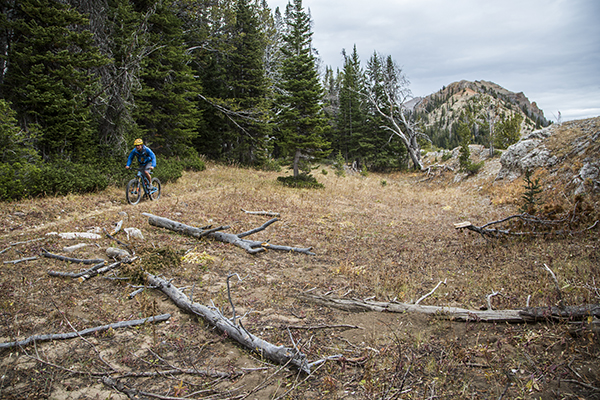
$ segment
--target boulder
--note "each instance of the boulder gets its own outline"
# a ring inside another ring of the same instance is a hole
[[[522,175],[525,171],[539,167],[546,167],[554,165],[558,162],[557,158],[551,154],[544,144],[544,140],[552,134],[552,127],[550,127],[532,132],[523,138],[518,142],[510,146],[501,156],[500,161],[502,166],[496,178],[497,180],[504,179],[513,180]]]

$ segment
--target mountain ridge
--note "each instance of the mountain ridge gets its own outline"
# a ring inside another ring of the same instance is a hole
[[[494,110],[495,118],[499,121],[519,115],[522,117],[521,130],[521,135],[523,135],[551,124],[535,101],[531,102],[523,92],[513,92],[493,82],[482,80],[471,81],[463,80],[453,82],[436,92],[424,97],[416,97],[406,104],[407,108],[414,114],[416,119],[420,121],[425,132],[431,139],[433,144],[438,147],[450,149],[456,147],[459,141],[454,126],[459,120],[463,114],[474,109],[477,101],[486,101]],[[474,134],[476,143],[485,144],[485,126],[478,126],[483,131],[481,135]]]

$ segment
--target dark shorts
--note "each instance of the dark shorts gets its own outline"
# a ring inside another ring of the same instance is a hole
[[[148,163],[147,163],[140,168],[142,168],[147,171],[149,171],[152,166],[152,163],[150,162]]]

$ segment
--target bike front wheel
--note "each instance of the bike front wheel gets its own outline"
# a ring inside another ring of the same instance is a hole
[[[154,188],[149,194],[150,200],[156,200],[160,197],[161,191],[161,183],[159,179],[157,178],[152,178],[152,179],[151,183]]]
[[[128,202],[133,205],[137,204],[140,200],[142,196],[142,190],[139,179],[132,179],[127,183],[126,193],[126,197]]]

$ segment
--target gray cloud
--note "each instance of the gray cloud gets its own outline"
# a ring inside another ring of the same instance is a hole
[[[303,0],[303,6],[310,10],[313,22],[314,43],[324,64],[341,69],[343,60],[341,54],[342,48],[349,52],[356,46],[364,66],[374,51],[391,56],[400,64],[411,83],[411,90],[415,96],[428,95],[453,82],[464,79],[492,81],[512,91],[522,92],[544,110],[546,117],[555,120],[559,110],[564,120],[592,117],[600,115],[600,23],[600,2],[593,0],[505,0],[501,2],[470,0],[370,0]],[[288,1],[268,0],[273,9],[278,5],[283,12]]]

